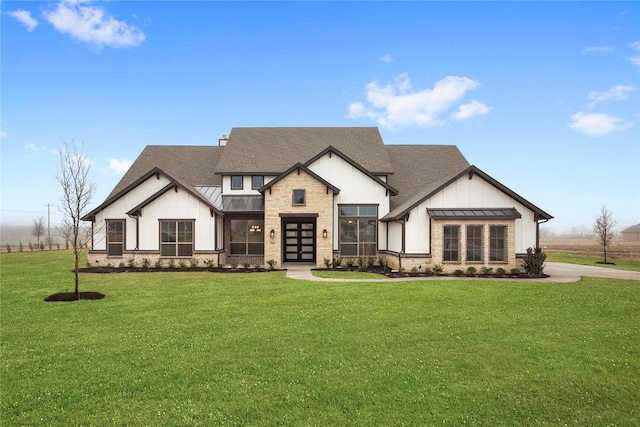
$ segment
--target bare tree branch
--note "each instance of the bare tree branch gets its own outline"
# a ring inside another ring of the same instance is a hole
[[[45,230],[45,220],[43,216],[41,216],[37,218],[33,218],[33,225],[31,230],[31,234],[37,238],[37,243],[39,249],[40,247],[40,237],[44,234]]]
[[[79,150],[73,140],[69,143],[63,141],[63,147],[60,151],[60,168],[56,177],[63,190],[63,194],[61,198],[61,210],[65,217],[63,223],[62,232],[67,234],[74,250],[75,262],[75,286],[76,298],[79,298],[78,275],[79,252],[83,246],[80,223],[96,191],[96,185],[89,177],[91,162],[84,154],[82,145]]]
[[[599,214],[596,218],[593,229],[599,242],[603,247],[604,255],[604,263],[607,263],[607,250],[615,234],[615,228],[617,224],[617,221],[613,219],[613,214],[603,205]]]

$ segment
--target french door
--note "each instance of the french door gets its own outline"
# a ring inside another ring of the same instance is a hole
[[[315,262],[316,258],[315,247],[316,246],[315,235],[316,222],[308,220],[297,221],[288,221],[284,222],[283,227],[285,232],[283,245],[284,251],[284,262]]]

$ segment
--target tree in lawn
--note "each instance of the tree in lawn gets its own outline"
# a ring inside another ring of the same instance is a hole
[[[43,216],[41,216],[37,218],[33,218],[33,225],[31,230],[31,234],[37,238],[37,247],[40,248],[40,236],[44,235],[45,229],[45,220]]]
[[[78,281],[79,255],[83,245],[80,226],[80,222],[96,191],[96,184],[89,179],[90,160],[85,157],[82,147],[78,149],[73,139],[70,143],[65,142],[60,151],[60,169],[57,175],[57,179],[63,191],[60,205],[70,234],[70,242],[74,252],[75,262],[75,288],[76,300],[80,297]]]
[[[604,258],[604,263],[607,264],[607,250],[615,234],[614,228],[616,227],[617,221],[613,219],[612,211],[610,211],[603,205],[599,214],[596,218],[593,228],[599,243],[603,246]]]

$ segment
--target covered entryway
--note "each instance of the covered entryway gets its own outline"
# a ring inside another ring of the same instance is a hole
[[[283,219],[283,258],[284,262],[316,262],[316,219],[306,219]]]

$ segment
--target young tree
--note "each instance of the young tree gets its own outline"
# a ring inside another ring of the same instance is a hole
[[[44,235],[45,229],[45,220],[43,216],[41,216],[37,218],[33,218],[33,225],[31,231],[32,235],[36,237],[37,239],[37,246],[40,247],[40,236]]]
[[[613,219],[612,211],[610,211],[603,205],[599,214],[596,218],[593,228],[594,232],[599,243],[603,246],[604,258],[604,263],[607,264],[607,250],[615,234],[614,228],[617,224],[617,221]]]
[[[74,252],[75,262],[75,286],[76,300],[80,297],[78,279],[79,257],[83,245],[81,233],[80,222],[96,191],[96,184],[88,178],[91,164],[89,159],[84,155],[83,147],[78,148],[72,139],[71,143],[63,142],[63,146],[60,151],[60,169],[56,177],[63,191],[60,205],[70,232],[70,242]]]

